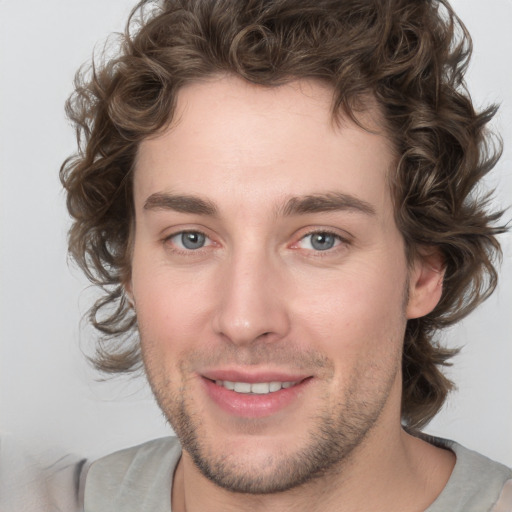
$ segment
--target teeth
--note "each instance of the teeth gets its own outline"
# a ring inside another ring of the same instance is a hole
[[[251,388],[251,392],[255,394],[268,394],[270,391],[270,384],[268,383],[254,383],[250,386]]]
[[[238,393],[250,393],[251,391],[251,384],[249,383],[239,382],[235,382],[234,385],[234,391]]]
[[[256,383],[236,382],[216,380],[216,384],[230,390],[240,393],[247,394],[251,393],[254,394],[266,394],[289,388],[298,383],[296,382],[278,382]]]
[[[233,382],[228,381],[224,381],[223,385],[226,389],[230,390],[234,390],[235,388],[235,383]],[[220,382],[222,382],[221,380]]]
[[[280,390],[282,386],[283,385],[279,382],[270,382],[269,385],[269,390],[270,392],[274,392]]]

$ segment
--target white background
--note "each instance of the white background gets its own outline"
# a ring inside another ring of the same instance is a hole
[[[128,0],[4,0],[0,0],[0,325],[0,434],[12,434],[37,447],[57,445],[65,450],[93,457],[158,436],[167,435],[169,431],[143,380],[118,379],[108,382],[97,382],[98,376],[86,365],[81,349],[91,351],[92,333],[79,324],[93,294],[77,270],[66,263],[66,232],[68,221],[57,173],[62,160],[74,151],[74,133],[64,117],[63,105],[72,88],[72,78],[79,65],[89,59],[95,43],[99,51],[107,34],[122,29],[133,2]],[[445,335],[448,345],[465,347],[450,373],[460,387],[427,430],[456,440],[508,465],[512,465],[512,240],[510,234],[501,238],[505,254],[498,292],[471,317]],[[512,203],[512,0],[456,0],[452,3],[474,36],[475,52],[468,81],[477,106],[498,101],[503,104],[494,126],[502,133],[506,151],[491,180],[498,189],[497,204],[504,206]]]

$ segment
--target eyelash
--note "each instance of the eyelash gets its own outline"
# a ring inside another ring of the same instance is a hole
[[[313,257],[325,257],[334,254],[350,245],[350,242],[347,238],[343,237],[338,233],[328,229],[316,229],[311,231],[310,231],[300,237],[298,241],[293,244],[295,246],[308,237],[311,237],[315,235],[325,235],[334,237],[338,243],[331,248],[323,250],[314,250],[309,251]]]
[[[192,255],[198,255],[202,254],[206,249],[212,245],[212,240],[207,234],[200,230],[194,229],[187,230],[183,230],[172,233],[164,238],[163,243],[169,245],[172,252],[181,255],[189,256]],[[176,237],[185,235],[186,234],[194,234],[203,236],[208,241],[210,241],[210,243],[197,249],[190,249],[177,247],[171,240]]]
[[[183,230],[175,232],[167,236],[163,240],[164,244],[170,245],[171,251],[176,254],[180,255],[189,256],[194,255],[198,256],[203,254],[210,246],[215,244],[207,234],[200,230],[194,229],[189,230]],[[351,244],[348,239],[329,229],[316,229],[306,233],[299,238],[298,241],[294,242],[291,247],[295,249],[297,245],[308,237],[311,237],[315,235],[325,235],[334,237],[338,243],[331,248],[323,250],[307,250],[312,257],[323,257],[331,255],[346,247]],[[186,234],[196,234],[204,237],[209,243],[196,249],[182,249],[171,242],[172,239],[178,236],[182,236]]]

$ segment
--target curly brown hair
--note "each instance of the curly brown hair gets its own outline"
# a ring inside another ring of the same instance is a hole
[[[444,293],[433,313],[408,322],[404,344],[402,418],[411,427],[421,427],[438,412],[453,384],[440,371],[455,351],[441,347],[435,340],[436,331],[462,318],[492,293],[497,283],[495,260],[501,254],[496,235],[506,229],[496,224],[502,213],[488,211],[489,196],[477,197],[477,184],[495,164],[500,154],[500,144],[493,140],[485,127],[496,111],[495,105],[476,113],[463,80],[472,49],[469,34],[446,0],[167,0],[160,2],[144,0],[132,12],[115,58],[105,59],[76,74],[76,90],[67,103],[67,114],[76,126],[79,152],[65,161],[60,172],[73,222],[69,236],[69,252],[93,283],[105,292],[90,310],[90,321],[101,332],[93,360],[97,368],[105,372],[129,372],[141,367],[135,316],[124,294],[124,285],[129,281],[133,222],[132,174],[139,142],[169,125],[172,119],[178,90],[185,84],[219,73],[232,73],[254,83],[272,87],[299,78],[318,79],[334,88],[333,116],[342,113],[356,120],[370,93],[377,101],[397,156],[396,170],[390,177],[397,224],[405,240],[409,258],[422,246],[439,248],[445,260]]]

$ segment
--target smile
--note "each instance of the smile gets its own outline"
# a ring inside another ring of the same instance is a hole
[[[215,383],[219,386],[231,391],[244,394],[257,394],[262,395],[272,393],[289,388],[297,384],[297,382],[277,382],[279,381],[253,383],[216,380]]]
[[[207,395],[213,403],[229,415],[241,418],[265,418],[291,407],[300,403],[298,399],[310,387],[313,377],[281,372],[262,372],[250,374],[232,370],[218,370],[209,372],[206,377],[203,373],[201,380]]]

